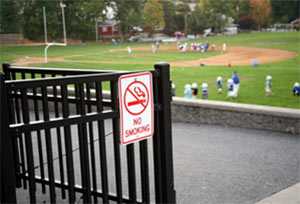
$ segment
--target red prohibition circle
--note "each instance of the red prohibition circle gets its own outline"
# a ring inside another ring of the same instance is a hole
[[[144,112],[148,105],[149,101],[149,92],[147,88],[143,82],[139,81],[132,81],[127,87],[125,91],[124,97],[124,101],[125,107],[128,112],[133,115],[138,115]],[[137,88],[138,87],[145,95],[145,96],[140,98],[135,92],[135,88]],[[137,111],[130,110],[130,106],[137,106],[141,107],[141,110]],[[131,95],[134,99],[135,97],[136,101],[128,101],[127,97],[129,96],[127,95]],[[145,90],[142,90],[143,89]],[[143,92],[144,91],[146,92]],[[145,99],[142,99],[143,98]]]

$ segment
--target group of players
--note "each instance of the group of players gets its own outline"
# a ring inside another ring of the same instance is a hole
[[[200,52],[202,53],[207,52],[210,47],[211,47],[211,50],[215,50],[217,45],[213,44],[210,46],[210,45],[208,42],[204,43],[200,43],[194,42],[190,43],[190,47],[189,44],[187,42],[183,43],[179,43],[178,41],[177,45],[177,49],[181,52],[187,52],[188,50],[193,51]],[[158,41],[155,42],[151,44],[151,49],[152,53],[157,53],[159,50],[160,46],[160,42]],[[224,43],[222,47],[222,52],[226,52],[227,47],[225,43]],[[132,48],[128,46],[127,48],[128,54],[132,54]]]
[[[232,77],[227,80],[227,97],[232,99],[238,97],[240,84],[240,79],[237,73],[238,72],[233,72]],[[198,95],[199,90],[197,82],[192,84],[186,84],[184,88],[184,98],[191,99],[196,99]],[[265,92],[266,96],[271,96],[272,94],[272,76],[268,75],[267,74],[265,81]],[[223,92],[224,81],[222,76],[218,76],[216,80],[216,87],[217,91],[219,94]],[[208,99],[208,84],[204,81],[201,85],[201,95],[202,99]],[[292,87],[292,92],[294,96],[300,96],[300,84],[299,82],[295,82],[293,88]],[[175,84],[172,84],[172,95],[175,96],[176,94]]]
[[[227,97],[231,98],[235,98],[238,97],[240,83],[240,79],[237,73],[238,72],[234,72],[232,76],[232,77],[227,80]],[[188,99],[196,99],[198,95],[198,84],[196,83],[191,84],[193,85],[187,84],[185,85],[184,90],[184,97]],[[218,76],[216,80],[216,86],[218,94],[223,92],[223,87],[224,81],[222,77],[220,76]],[[208,84],[205,82],[204,81],[201,85],[201,89],[202,99],[208,99]],[[172,88],[175,89],[175,86],[174,83]],[[175,93],[174,90],[173,93]]]
[[[191,43],[190,45],[190,49],[191,51],[195,51],[202,52],[203,53],[208,51],[209,47],[209,43]],[[188,51],[188,43],[182,43],[184,44],[179,44],[177,45],[177,49],[182,52],[184,52]]]

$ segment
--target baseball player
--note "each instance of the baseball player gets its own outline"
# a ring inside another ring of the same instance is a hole
[[[233,84],[233,97],[235,97],[235,99],[238,95],[240,83],[240,80],[238,75],[236,71],[234,71],[232,76]]]
[[[184,98],[188,99],[192,99],[192,92],[191,85],[190,84],[186,84],[184,88]]]
[[[222,93],[223,85],[223,78],[220,76],[218,76],[216,80],[216,84],[217,90],[218,93]]]
[[[208,99],[208,84],[205,82],[203,82],[202,85],[202,99]]]
[[[292,91],[294,96],[300,96],[300,84],[297,82],[296,81],[293,87],[293,90]]]
[[[198,92],[198,84],[197,83],[193,83],[192,86],[192,98],[195,99],[197,98]]]
[[[234,97],[234,83],[232,79],[228,79],[227,82],[227,97],[232,98]]]
[[[265,86],[265,92],[266,96],[268,96],[272,95],[272,76],[268,75],[267,77],[266,75]]]

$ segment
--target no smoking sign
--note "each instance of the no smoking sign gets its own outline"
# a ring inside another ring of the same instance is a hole
[[[119,91],[120,120],[120,138],[121,144],[128,144],[136,142],[147,138],[153,136],[154,126],[154,108],[153,101],[152,78],[152,74],[149,72],[143,72],[134,74],[122,75],[119,79],[118,85]]]

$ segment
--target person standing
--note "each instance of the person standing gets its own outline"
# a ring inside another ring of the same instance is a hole
[[[227,97],[232,98],[234,97],[234,83],[232,79],[228,79],[227,82]]]
[[[192,85],[192,98],[195,99],[197,98],[198,92],[198,84],[194,82]]]
[[[208,99],[208,84],[205,82],[203,82],[202,85],[202,99]]]
[[[217,91],[219,94],[222,93],[223,85],[223,78],[220,76],[218,76],[216,80],[216,83]]]
[[[271,96],[272,94],[272,76],[268,75],[267,77],[266,75],[265,88],[265,92],[266,96]]]
[[[127,48],[128,54],[132,54],[132,50],[131,47],[128,46]]]
[[[296,81],[293,87],[293,90],[292,91],[294,96],[300,96],[300,84],[297,82]]]
[[[222,47],[222,51],[224,54],[227,50],[227,46],[226,43],[223,43]]]
[[[233,84],[233,97],[236,97],[234,98],[238,97],[238,95],[240,84],[240,79],[236,71],[234,71],[232,76]]]
[[[174,98],[176,95],[176,85],[173,83],[172,82],[171,89],[171,94]]]
[[[190,84],[186,84],[184,88],[184,98],[188,99],[192,99],[192,92],[191,85]]]

